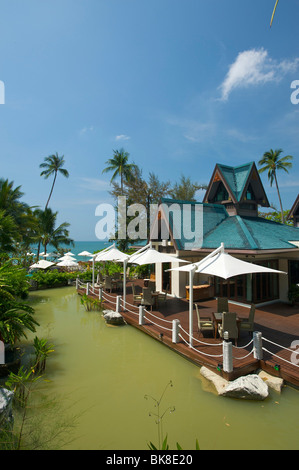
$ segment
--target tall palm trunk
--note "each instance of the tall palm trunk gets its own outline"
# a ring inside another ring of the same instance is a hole
[[[52,195],[54,187],[56,180],[57,175],[57,171],[56,170],[54,177],[53,183],[51,189],[50,194],[47,201],[45,208],[46,210],[48,207],[48,205]]]
[[[284,223],[284,216],[283,211],[282,202],[279,189],[276,175],[276,173],[274,170],[274,177],[277,191],[279,200],[280,207],[281,213],[281,221],[283,225]]]

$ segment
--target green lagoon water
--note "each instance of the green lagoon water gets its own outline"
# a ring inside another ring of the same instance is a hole
[[[147,449],[147,444],[150,440],[157,444],[157,427],[153,416],[148,415],[155,410],[153,401],[144,399],[146,393],[158,399],[169,381],[173,382],[173,387],[167,389],[161,404],[162,411],[171,406],[175,406],[175,412],[165,414],[163,421],[164,432],[168,434],[170,446],[174,450],[177,440],[185,450],[195,449],[195,439],[199,440],[200,449],[298,449],[298,414],[299,392],[291,387],[285,387],[281,395],[272,391],[265,402],[244,401],[219,397],[207,390],[207,385],[200,377],[199,368],[133,327],[127,325],[120,327],[108,326],[99,312],[86,312],[74,287],[34,292],[29,299],[36,309],[36,317],[40,324],[36,334],[40,337],[47,337],[55,346],[55,351],[47,362],[45,391],[49,397],[59,397],[64,412],[79,415],[72,436],[73,440],[64,449],[91,450],[136,450]]]

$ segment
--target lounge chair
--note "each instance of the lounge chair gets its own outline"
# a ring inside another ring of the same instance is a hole
[[[255,307],[255,306],[256,305],[252,304],[250,310],[249,315],[247,319],[241,319],[240,324],[240,330],[245,330],[249,332],[247,333],[253,332],[254,328]]]
[[[132,284],[133,300],[133,304],[137,304],[140,305],[140,303],[141,305],[142,295],[135,292],[135,287],[133,282]]]
[[[141,305],[148,306],[150,306],[152,312],[152,308],[155,302],[155,298],[153,297],[152,292],[150,289],[151,288],[143,288],[143,293],[141,303]]]
[[[196,308],[196,311],[198,323],[198,332],[202,334],[203,336],[203,331],[210,331],[214,332],[215,328],[213,320],[212,321],[210,317],[204,317],[200,316],[199,310],[197,304],[194,304]]]
[[[235,344],[237,343],[238,335],[239,337],[239,332],[237,324],[237,317],[236,313],[232,312],[223,312],[222,321],[222,325],[221,323],[218,327],[219,334],[221,338],[223,338],[225,332],[228,332],[229,338],[230,339],[235,339]]]
[[[228,312],[229,310],[228,302],[228,298],[226,297],[218,297],[217,300],[217,312],[219,313]]]

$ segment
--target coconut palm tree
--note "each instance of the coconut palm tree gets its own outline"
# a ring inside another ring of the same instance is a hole
[[[69,246],[74,244],[73,240],[69,237],[69,233],[68,228],[70,224],[66,222],[63,223],[56,228],[57,218],[57,212],[53,212],[50,208],[43,210],[37,209],[35,212],[38,222],[38,235],[40,243],[44,246],[44,251],[46,255],[47,247],[50,244],[54,246],[54,248],[58,250],[60,245],[64,244]]]
[[[291,159],[292,161],[293,157],[289,155],[285,156],[286,157],[279,158],[280,154],[284,151],[282,149],[278,149],[274,150],[272,149],[269,151],[264,153],[263,158],[257,163],[262,167],[259,169],[259,173],[264,173],[262,172],[268,171],[268,178],[272,187],[273,181],[275,181],[277,191],[278,195],[281,213],[281,222],[284,223],[284,217],[282,203],[279,189],[277,179],[277,170],[283,170],[288,173],[288,171],[292,166]]]
[[[46,180],[49,176],[54,175],[54,178],[50,193],[46,204],[45,209],[47,209],[49,202],[51,198],[58,173],[62,174],[66,178],[70,177],[68,172],[63,166],[65,162],[64,160],[64,156],[60,157],[59,158],[58,153],[56,153],[45,158],[43,163],[40,164],[40,168],[44,168],[46,169],[41,172],[40,176],[44,176]]]
[[[108,159],[106,163],[108,166],[101,172],[105,173],[113,171],[113,174],[110,182],[113,182],[118,175],[120,176],[121,180],[121,193],[123,196],[123,186],[124,180],[127,181],[134,179],[133,172],[137,166],[133,163],[128,163],[129,155],[130,154],[123,149],[118,150],[113,150],[114,155],[113,158]]]

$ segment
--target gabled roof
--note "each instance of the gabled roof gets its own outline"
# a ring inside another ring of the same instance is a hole
[[[222,241],[226,249],[247,250],[283,250],[288,249],[292,250],[298,248],[290,241],[299,241],[299,229],[293,227],[268,220],[261,217],[241,217],[237,215],[229,217],[222,222],[219,226],[214,228],[204,239],[203,248],[217,248]]]
[[[247,189],[250,183],[255,194],[257,203],[264,206],[269,207],[269,203],[260,178],[254,161],[249,163],[234,167],[220,164],[216,164],[215,168],[206,193],[203,202],[210,202],[213,198],[217,189],[218,182],[222,181],[233,203],[241,202],[245,197]]]
[[[288,215],[287,219],[289,219],[293,218],[293,216],[298,214],[299,212],[299,193]]]
[[[193,246],[193,248],[214,249],[219,247],[222,241],[226,249],[246,251],[267,250],[292,250],[298,248],[290,242],[295,241],[299,242],[299,228],[289,226],[278,223],[259,217],[253,217],[229,216],[223,205],[199,203],[199,202],[180,201],[171,199],[163,199],[161,202],[168,206],[172,206],[173,212],[170,212],[169,221],[170,226],[169,229],[171,237],[177,250],[190,250],[190,240],[185,236],[188,231],[182,226],[186,222],[182,216],[183,205],[187,204],[191,205],[191,230],[195,229],[195,207],[200,206],[202,213],[202,223],[203,237],[202,246]],[[181,224],[178,231],[174,225],[177,223]],[[182,237],[176,238],[175,233],[180,233]]]

